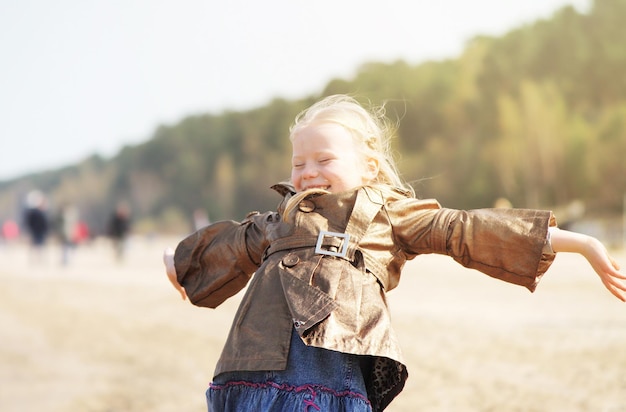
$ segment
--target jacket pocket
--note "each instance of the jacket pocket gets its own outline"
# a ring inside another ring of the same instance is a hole
[[[306,331],[326,318],[331,312],[337,308],[337,304],[327,290],[314,286],[311,282],[317,274],[316,271],[321,270],[318,266],[319,262],[313,262],[302,259],[295,253],[291,253],[284,256],[280,265],[278,266],[279,270],[280,279],[285,297],[297,332],[301,335]]]

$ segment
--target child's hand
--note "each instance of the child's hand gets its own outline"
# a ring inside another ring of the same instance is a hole
[[[185,289],[181,286],[177,280],[177,276],[175,267],[174,262],[174,251],[170,248],[165,248],[163,256],[163,261],[165,265],[166,271],[168,278],[176,290],[180,293],[183,300],[187,299]]]
[[[585,257],[599,276],[607,289],[615,296],[622,301],[626,301],[626,276],[619,272],[619,266],[615,260],[611,257],[602,243],[596,238],[582,234],[551,228],[552,248],[557,252],[572,252],[579,253]]]
[[[620,300],[626,301],[626,276],[619,272],[620,268],[618,264],[610,255],[602,243],[594,238],[590,238],[588,242],[588,251],[583,254],[587,259],[593,268],[600,277],[603,283],[608,290]]]

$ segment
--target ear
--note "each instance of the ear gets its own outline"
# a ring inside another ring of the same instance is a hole
[[[364,172],[364,181],[367,183],[374,181],[378,177],[379,171],[379,163],[378,159],[370,157],[366,161],[366,168]]]

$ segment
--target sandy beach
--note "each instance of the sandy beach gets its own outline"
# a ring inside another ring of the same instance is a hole
[[[58,248],[51,244],[40,262],[31,262],[28,248],[22,244],[0,245],[0,412],[195,412],[206,411],[204,395],[240,297],[234,297],[216,310],[195,307],[181,298],[168,283],[162,267],[161,254],[165,246],[175,246],[177,239],[137,238],[130,242],[124,262],[116,262],[107,240],[76,248],[67,266],[62,266]],[[408,411],[609,412],[626,412],[626,305],[609,294],[585,260],[576,255],[560,254],[535,293],[492,279],[473,270],[466,270],[445,256],[420,256],[406,266],[399,288],[389,293],[389,302],[410,375],[405,391],[387,409],[392,412]],[[622,267],[626,268],[626,254],[614,252]]]

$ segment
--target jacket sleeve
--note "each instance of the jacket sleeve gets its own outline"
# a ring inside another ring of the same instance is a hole
[[[260,264],[263,252],[267,246],[267,241],[265,237],[265,229],[268,221],[272,220],[274,214],[269,212],[265,214],[252,214],[242,222],[228,221],[218,222],[201,229],[190,235],[179,243],[175,251],[174,260],[178,281],[184,288],[193,305],[214,308],[244,288]]]
[[[423,208],[412,213],[405,212],[399,230],[394,229],[397,240],[409,256],[424,253],[436,253],[449,255],[456,261],[466,267],[475,269],[495,278],[511,283],[527,287],[530,291],[534,291],[540,279],[556,257],[548,242],[548,227],[556,225],[556,221],[550,211],[523,209],[482,209],[467,211],[449,209]]]

